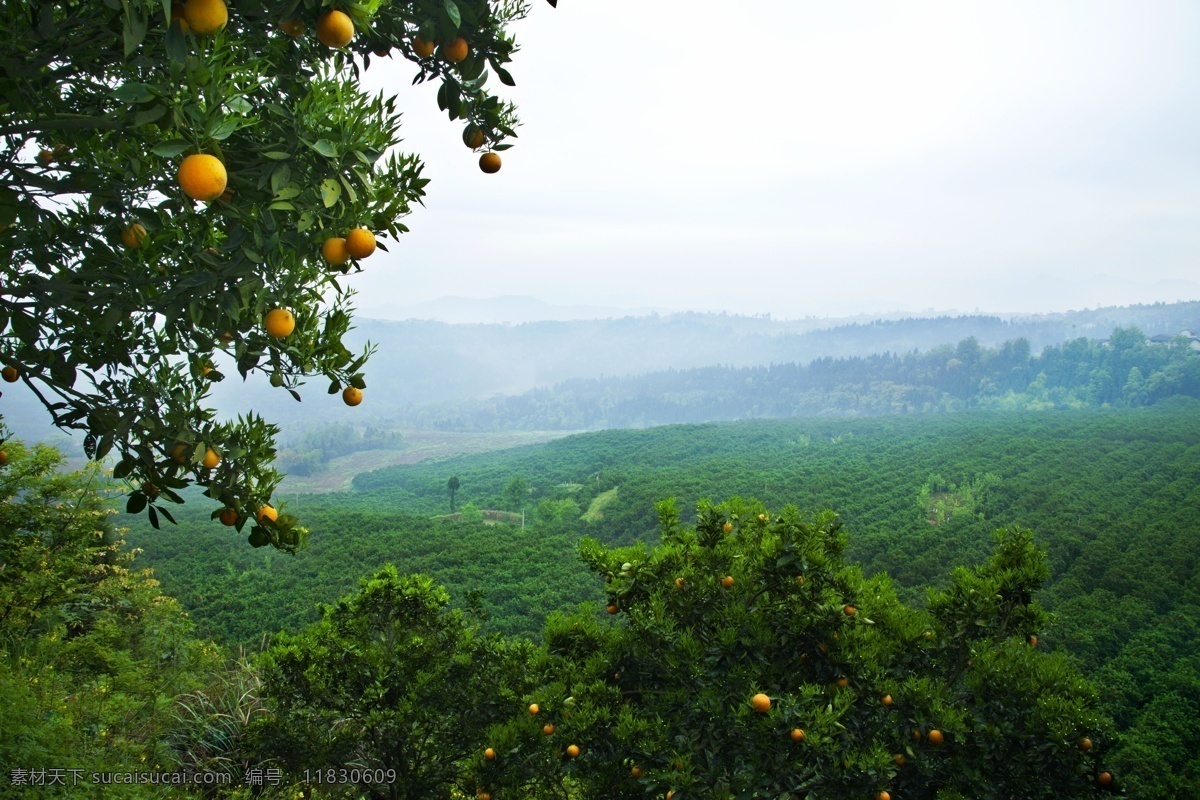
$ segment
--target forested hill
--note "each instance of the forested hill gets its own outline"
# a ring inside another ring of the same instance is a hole
[[[954,411],[970,408],[1038,410],[1060,408],[1138,407],[1175,395],[1200,396],[1200,340],[1180,336],[1171,341],[1150,341],[1138,328],[1117,328],[1108,340],[1078,338],[1035,354],[1029,341],[1021,337],[994,348],[983,347],[975,337],[922,352],[817,359],[808,364],[790,363],[750,367],[721,366],[655,372],[638,376],[572,380],[517,396],[500,396],[447,409],[437,426],[454,430],[490,429],[567,430],[643,427],[665,424],[801,416],[846,416]]]

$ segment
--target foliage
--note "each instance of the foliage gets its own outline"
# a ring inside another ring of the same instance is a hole
[[[296,635],[280,634],[261,658],[263,681],[273,715],[256,725],[264,757],[293,775],[308,771],[355,769],[369,777],[354,784],[330,788],[331,796],[357,797],[362,791],[381,798],[447,798],[474,788],[464,781],[460,764],[482,749],[485,728],[517,711],[530,679],[523,669],[529,647],[481,634],[462,613],[448,609],[449,595],[425,575],[400,576],[390,564],[362,582],[358,592],[325,609],[322,620]]]
[[[368,426],[362,431],[347,423],[322,426],[305,433],[279,454],[280,467],[290,474],[310,476],[326,471],[330,459],[356,452],[379,449],[398,449],[401,445],[401,437],[399,433]]]
[[[4,725],[0,727],[0,763],[5,764],[4,784],[13,785],[13,770],[59,769],[72,797],[134,798],[174,796],[166,787],[91,783],[92,772],[124,772],[138,765],[144,770],[170,771],[179,765],[164,742],[174,725],[169,710],[172,698],[202,684],[220,665],[220,651],[192,637],[191,624],[175,600],[163,595],[148,571],[132,569],[133,552],[124,552],[111,524],[114,512],[104,494],[104,484],[95,465],[74,473],[59,472],[63,460],[57,452],[41,446],[28,450],[12,439],[5,446],[11,463],[0,472],[0,672],[0,705],[4,710]],[[23,798],[62,796],[63,786],[27,783],[18,791]],[[69,770],[81,770],[78,784]]]
[[[652,550],[640,545],[612,550],[586,539],[582,554],[595,573],[606,576],[608,600],[620,615],[612,624],[598,624],[590,607],[547,624],[546,682],[534,697],[545,710],[503,760],[480,767],[483,786],[507,787],[524,779],[520,765],[529,762],[578,784],[580,797],[653,797],[672,790],[682,797],[866,797],[885,790],[903,797],[1097,797],[1098,760],[1076,746],[1084,736],[1101,742],[1107,731],[1092,688],[1060,657],[1041,654],[1025,641],[1046,619],[1029,598],[1046,572],[1028,531],[999,531],[995,556],[980,568],[958,571],[949,590],[931,598],[929,613],[901,605],[884,575],[867,580],[841,559],[846,537],[830,512],[807,517],[789,507],[778,515],[736,499],[717,506],[701,502],[694,528],[681,527],[673,502],[659,504],[663,542]],[[765,714],[750,706],[757,692],[771,699]],[[556,727],[549,741],[534,730],[545,721]],[[561,753],[568,742],[581,748],[577,759]]]
[[[764,366],[707,366],[619,377],[579,378],[520,394],[465,402],[442,409],[433,424],[455,429],[574,430],[635,427],[720,420],[804,416],[846,416],[950,412],[974,408],[1009,410],[1044,410],[1056,408],[1142,407],[1176,395],[1200,397],[1200,341],[1181,337],[1170,343],[1149,342],[1138,330],[1117,328],[1108,341],[1074,339],[1032,355],[1029,341],[1020,337],[993,348],[982,347],[974,336],[922,352],[884,352],[867,356],[821,357],[805,364],[787,358]]]
[[[224,29],[204,36],[164,0],[104,0],[100,2],[25,0],[4,6],[0,29],[6,44],[0,129],[0,359],[52,414],[59,427],[84,431],[87,456],[120,455],[115,473],[132,487],[127,509],[157,524],[187,485],[202,484],[213,499],[239,510],[238,529],[250,524],[252,544],[295,550],[305,537],[290,514],[262,524],[251,513],[268,504],[281,476],[273,468],[275,426],[252,414],[221,423],[205,399],[226,370],[267,373],[273,385],[294,392],[307,375],[325,378],[333,395],[348,385],[365,388],[363,368],[371,348],[356,356],[341,343],[351,324],[347,291],[322,257],[322,243],[360,226],[394,238],[406,230],[400,219],[422,198],[427,181],[416,156],[397,154],[399,115],[394,98],[370,97],[359,88],[360,71],[381,55],[398,54],[419,66],[416,81],[439,81],[439,105],[496,151],[514,134],[515,114],[485,87],[490,74],[511,85],[505,66],[516,47],[504,27],[528,11],[520,0],[398,0],[344,5],[358,34],[345,49],[328,48],[312,35],[290,35],[280,23],[314,26],[327,5],[319,0],[233,1]],[[186,155],[211,155],[228,177],[200,204],[182,190],[176,175]],[[469,39],[467,57],[457,63],[413,51],[418,35],[433,43]],[[260,324],[269,310],[282,308],[295,315],[295,330],[277,338]]]

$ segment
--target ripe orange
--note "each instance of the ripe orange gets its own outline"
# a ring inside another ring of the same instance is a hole
[[[754,710],[760,713],[766,713],[771,707],[771,700],[765,693],[756,693],[751,699],[751,704]]]
[[[880,791],[876,796],[876,800],[891,800],[891,794],[885,790],[886,791]]]
[[[905,755],[898,753],[893,755],[893,759],[894,763],[898,766],[902,766],[906,761]]]
[[[332,9],[319,17],[316,26],[317,37],[322,43],[331,48],[337,49],[342,48],[349,44],[354,37],[355,31],[353,22],[349,16],[340,10]]]
[[[485,791],[479,791],[477,795],[478,800],[491,800],[491,794]]]
[[[922,734],[920,730],[913,730],[911,736],[914,741],[918,741],[922,739]]]
[[[278,512],[271,505],[264,505],[258,509],[256,516],[259,523],[263,523],[265,520],[276,521],[278,517]]]
[[[849,679],[844,676],[836,678],[836,685],[840,688],[846,688],[849,683]]]
[[[283,21],[279,25],[280,29],[287,35],[294,38],[302,36],[306,30],[306,24],[303,20],[295,19],[291,19]]]
[[[16,382],[19,378],[19,372],[14,366],[5,366],[0,372],[4,381],[11,383]]]
[[[1028,640],[1028,641],[1031,646],[1036,647],[1038,643],[1038,639],[1036,635],[1031,635]]]
[[[8,462],[8,457],[6,452],[0,449],[0,467],[7,466]]]
[[[207,447],[201,463],[205,469],[214,469],[220,464],[221,460],[220,456],[213,450]]]
[[[555,727],[553,724],[547,723],[543,728],[544,735],[548,736],[554,734]]]
[[[359,259],[368,257],[376,251],[376,242],[374,234],[366,228],[357,228],[350,231],[345,238],[345,246],[348,253],[352,258]]]
[[[888,694],[881,697],[881,703],[885,706],[889,707],[893,705],[893,700],[892,695]]]
[[[497,153],[491,152],[482,154],[479,160],[480,169],[487,174],[493,174],[499,171],[501,167],[501,158]]]
[[[798,728],[794,728],[790,733],[790,737],[792,741],[797,742],[803,741],[806,737],[805,730]]]
[[[943,743],[944,739],[943,733],[940,730],[934,729],[929,731],[927,737],[930,744],[935,746],[939,746]]]
[[[1111,773],[1104,771],[1097,776],[1097,783],[1102,786],[1111,786],[1113,779]]]
[[[412,43],[414,51],[419,58],[429,58],[435,52],[436,46],[433,42],[426,41],[418,36],[413,38]]]
[[[765,523],[769,520],[768,519],[767,515],[763,514],[759,514],[757,518],[760,523]]]
[[[359,405],[363,399],[363,392],[359,389],[352,386],[348,386],[343,390],[342,397],[345,404],[352,407]]]
[[[923,635],[925,639],[929,640],[933,638],[933,632],[931,631],[925,631]]]
[[[606,611],[611,615],[616,615],[619,611],[619,605],[615,603],[611,603],[606,606]]]
[[[54,155],[51,150],[43,149],[39,151],[36,157],[37,162],[44,167],[48,167],[53,163]]]
[[[685,580],[681,577],[677,577],[675,580],[675,587],[678,589],[682,589],[685,584]]]
[[[280,308],[271,309],[264,317],[263,325],[266,332],[269,336],[279,339],[285,338],[293,332],[296,325],[294,316],[290,311]]]
[[[540,708],[538,704],[534,703],[529,706],[529,713],[536,716],[540,712]]]
[[[667,800],[672,800],[673,797],[675,793],[675,790],[670,790],[666,793],[665,798]]]
[[[631,770],[632,777],[636,779],[640,779],[644,775],[644,771],[639,765],[634,765]]]
[[[225,507],[222,511],[219,518],[221,523],[226,526],[232,526],[236,525],[239,516],[237,510],[232,507]]]
[[[445,43],[443,46],[443,54],[446,60],[456,64],[466,59],[469,53],[469,48],[467,43],[462,37],[458,37],[453,40]]]
[[[183,159],[178,170],[178,181],[185,194],[196,200],[211,201],[220,197],[226,188],[228,177],[225,167],[219,159],[209,154],[191,154]]]
[[[340,237],[331,237],[324,242],[322,246],[322,254],[326,261],[333,265],[341,265],[345,264],[349,261],[351,256],[347,246],[347,239]]]
[[[179,443],[172,449],[171,456],[174,461],[181,463],[185,463],[188,459],[190,454],[189,451],[190,449],[188,445],[183,443]]]
[[[495,760],[496,756],[494,749],[489,747],[485,749],[484,754],[483,753],[485,759],[490,761]]]
[[[125,247],[133,249],[141,247],[146,238],[147,232],[143,225],[139,223],[133,223],[122,229],[120,236],[121,240]]]
[[[1086,752],[1092,749],[1093,744],[1090,738],[1084,737],[1078,742],[1078,746],[1082,751]]]
[[[797,584],[801,586],[805,585],[805,579],[803,575],[797,575],[796,580]]]
[[[731,533],[734,527],[732,523],[727,521],[722,527],[723,533]]]
[[[721,579],[721,583],[722,587],[728,589],[733,587],[734,583],[734,578],[731,576],[726,576]]]
[[[474,128],[473,132],[470,128],[464,138],[464,142],[470,149],[475,150],[483,146],[486,142],[486,138],[482,130],[478,128]]]
[[[843,608],[844,614],[848,616],[853,616],[857,612],[856,608],[852,605],[847,604]]]
[[[191,32],[197,35],[210,35],[225,27],[228,21],[228,11],[224,0],[187,0],[184,4],[184,16]]]
[[[572,744],[567,747],[566,753],[569,758],[576,758],[580,753],[580,748],[576,745]]]

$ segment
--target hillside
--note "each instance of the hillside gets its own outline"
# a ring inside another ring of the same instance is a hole
[[[534,634],[544,613],[592,597],[598,589],[575,558],[575,544],[584,533],[617,545],[656,537],[655,501],[673,495],[686,513],[702,497],[755,496],[776,509],[791,502],[803,509],[835,509],[852,534],[850,554],[868,574],[885,569],[920,602],[914,587],[945,582],[947,564],[979,562],[990,551],[992,530],[1005,525],[1028,527],[1048,551],[1052,574],[1041,598],[1060,617],[1042,638],[1047,647],[1064,650],[1104,682],[1109,710],[1128,734],[1116,761],[1125,770],[1147,762],[1139,742],[1190,741],[1200,682],[1200,574],[1200,402],[1179,397],[1148,408],[1092,412],[992,413],[843,420],[778,420],[679,426],[577,435],[540,445],[379,471],[357,477],[353,493],[294,497],[288,508],[314,527],[311,547],[295,558],[248,549],[239,537],[197,518],[210,507],[190,504],[182,526],[154,533],[139,525],[130,538],[203,627],[229,641],[252,641],[255,634],[314,619],[314,603],[330,601],[362,574],[387,561],[430,573],[462,600],[478,589],[497,629]],[[429,520],[448,511],[446,480],[460,477],[459,504],[504,509],[506,486],[518,475],[528,480],[527,529]],[[1193,753],[1164,754],[1163,780],[1175,781],[1196,768]],[[602,516],[587,524],[578,519],[599,495],[607,497]]]

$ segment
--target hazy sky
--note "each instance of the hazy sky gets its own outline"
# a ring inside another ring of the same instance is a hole
[[[522,49],[512,66],[523,127],[499,174],[485,176],[460,140],[461,126],[437,112],[433,85],[409,87],[416,67],[404,61],[369,70],[368,85],[398,93],[405,111],[405,147],[423,154],[431,182],[426,205],[406,220],[412,230],[353,281],[362,312],[445,296],[532,295],[553,303],[722,310],[790,316],[937,310],[1027,311],[1200,298],[1200,5],[1192,0],[1040,0],[901,2],[786,0],[560,0],[558,10],[536,0],[529,18],[513,27]]]

